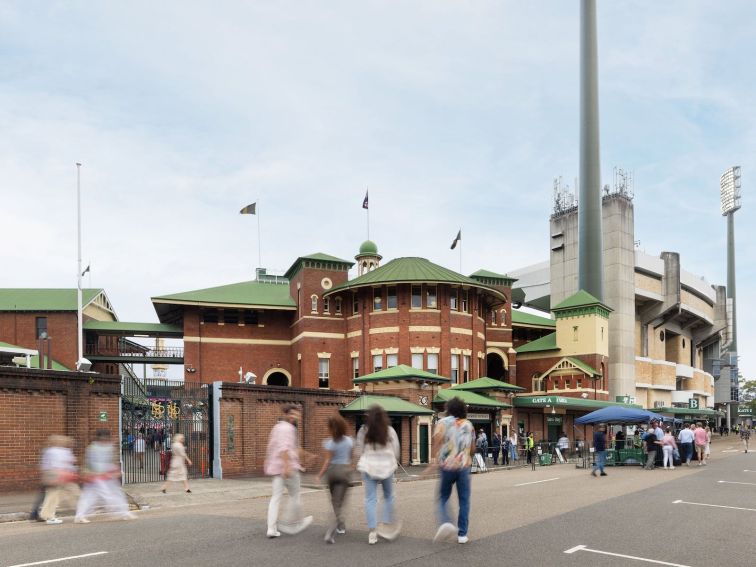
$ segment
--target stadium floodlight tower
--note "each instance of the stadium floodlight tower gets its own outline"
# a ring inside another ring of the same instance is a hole
[[[728,426],[732,426],[731,415],[731,406],[739,401],[737,341],[735,256],[734,213],[741,208],[741,166],[733,166],[726,170],[720,177],[720,192],[721,212],[723,216],[727,217],[727,287],[726,294],[727,332],[724,355],[725,359],[724,366],[729,369],[730,392],[730,402],[727,406],[727,418]]]

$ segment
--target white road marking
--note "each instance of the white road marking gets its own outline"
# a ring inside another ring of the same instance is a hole
[[[752,470],[745,469],[743,472],[756,472],[756,471]]]
[[[559,477],[554,477],[556,478],[553,478],[542,480],[523,483],[517,484],[513,486],[517,487],[529,485],[547,482],[557,480],[559,480]]]
[[[727,481],[721,480],[716,482],[720,483],[731,484],[745,485],[749,485],[756,486],[756,483],[743,482]]]
[[[8,567],[29,567],[31,566],[47,564],[65,561],[75,559],[97,556],[107,554],[109,553],[106,551],[99,551],[101,552],[96,552],[74,556],[71,556],[54,559],[28,563],[19,564],[10,566]]]
[[[729,450],[724,450],[721,452],[725,453],[729,453],[740,452],[740,450],[736,449],[733,449]]]
[[[691,567],[689,566],[657,560],[634,556],[609,552],[599,550],[591,549],[584,545],[579,545],[564,551],[565,554],[571,554],[580,551],[585,551],[600,554],[617,557],[629,559],[651,563],[676,567]]]
[[[701,506],[722,508],[729,509],[737,510],[752,511],[756,512],[756,509],[737,507],[719,505],[702,503],[689,502],[681,500],[673,501],[673,504],[679,504],[679,503],[691,505],[696,505]]]

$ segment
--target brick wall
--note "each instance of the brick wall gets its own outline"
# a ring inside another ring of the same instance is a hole
[[[0,313],[0,340],[21,347],[31,349],[38,349],[38,344],[36,332],[36,317],[46,317],[52,358],[69,368],[75,368],[77,359],[77,312],[43,312],[37,313],[15,312]]]
[[[37,487],[39,480],[39,457],[48,436],[52,434],[62,434],[70,436],[75,440],[74,451],[81,464],[85,447],[91,442],[97,429],[108,428],[115,440],[119,439],[118,420],[120,400],[120,376],[0,367],[0,475],[0,492]],[[99,422],[100,412],[107,412],[108,422]]]

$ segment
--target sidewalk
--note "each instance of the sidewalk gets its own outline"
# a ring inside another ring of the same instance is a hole
[[[267,497],[271,496],[271,483],[269,477],[252,477],[240,479],[190,479],[191,494],[184,493],[181,483],[170,484],[166,495],[161,492],[162,483],[129,484],[124,487],[132,509],[169,508],[198,504],[215,504],[224,502]],[[28,520],[32,505],[38,493],[32,491],[0,495],[0,523],[7,522]],[[408,482],[432,478],[436,475],[421,476],[426,469],[426,465],[416,465],[397,469],[396,477],[398,482]],[[317,483],[314,474],[304,474],[302,478],[303,492],[325,489],[325,485]],[[59,515],[63,517],[73,515],[73,510],[59,509]],[[489,471],[504,470],[517,467],[495,467],[489,464]],[[362,484],[355,472],[354,485]]]

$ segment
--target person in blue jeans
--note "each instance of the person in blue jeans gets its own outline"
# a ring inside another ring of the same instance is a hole
[[[468,531],[471,484],[470,480],[472,459],[476,451],[475,429],[466,417],[467,413],[465,404],[459,398],[455,397],[446,402],[446,416],[437,423],[433,438],[433,448],[439,473],[439,483],[437,509],[439,526],[433,542],[447,540],[456,535],[458,544],[468,543]],[[456,485],[459,507],[457,526],[452,523],[447,506],[454,485]]]
[[[604,470],[606,459],[606,425],[603,424],[598,425],[594,434],[593,442],[596,459],[591,474],[598,477],[600,472],[600,476],[607,476]]]

